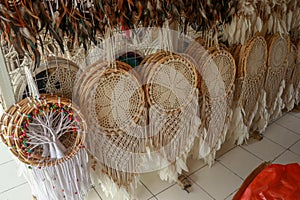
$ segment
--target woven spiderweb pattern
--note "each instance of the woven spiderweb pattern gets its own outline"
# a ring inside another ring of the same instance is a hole
[[[163,112],[177,110],[185,106],[192,97],[194,92],[193,88],[197,83],[197,76],[194,67],[188,62],[183,58],[176,55],[167,56],[160,60],[161,63],[154,65],[149,77],[147,86],[148,88],[148,99],[149,103],[157,109]]]
[[[141,88],[138,82],[134,81],[131,76],[125,76],[121,73],[110,73],[101,78],[97,86],[96,86],[93,98],[93,102],[94,108],[92,114],[96,116],[99,124],[102,128],[107,129],[117,129],[125,126],[129,123],[136,122],[140,114],[144,99],[143,94],[141,94]]]
[[[216,150],[218,142],[222,136],[224,125],[228,122],[227,120],[231,107],[233,96],[233,85],[235,78],[235,63],[233,58],[230,53],[224,50],[216,50],[208,59],[207,63],[204,66],[203,79],[202,88],[205,90],[203,91],[204,97],[204,106],[202,112],[202,119],[204,119],[204,125],[207,131],[207,135],[204,139],[209,145],[212,149],[212,151]]]
[[[245,125],[249,127],[251,123],[254,109],[257,103],[257,100],[262,89],[264,84],[266,71],[267,51],[267,45],[265,39],[262,37],[254,37],[245,45],[241,49],[239,56],[239,60],[238,71],[239,71],[236,88],[240,88],[235,92],[235,95],[238,95],[238,104],[241,105],[244,110],[244,121]]]
[[[268,63],[268,68],[265,83],[265,88],[267,96],[266,95],[267,105],[267,109],[269,110],[272,108],[275,101],[277,97],[279,89],[281,85],[282,79],[284,81],[287,64],[287,59],[290,47],[289,45],[288,38],[285,38],[275,35],[274,36],[270,38],[269,52]]]
[[[53,73],[49,76],[46,84],[46,88],[45,89],[47,93],[61,95],[67,98],[72,98],[72,89],[74,85],[74,80],[76,79],[76,75],[77,71],[68,69],[68,68],[57,67]]]
[[[296,64],[293,74],[293,83],[295,90],[296,88],[295,94],[296,104],[300,102],[300,40],[297,45],[297,54],[296,52],[297,57]]]

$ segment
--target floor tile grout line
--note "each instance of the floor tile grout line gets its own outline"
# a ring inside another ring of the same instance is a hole
[[[202,185],[200,185],[195,181],[191,178],[189,177],[190,180],[198,187],[202,190],[210,197],[214,200],[216,200],[211,194],[202,187],[200,186]]]
[[[288,150],[295,154],[300,156],[300,154],[297,153],[291,150],[290,148],[296,144],[296,143],[300,142],[300,139],[299,139],[289,147]]]
[[[286,149],[290,148],[292,146],[297,143],[300,139],[300,136],[296,143],[294,143],[288,147],[286,147],[279,143],[275,141],[267,136],[265,136],[263,137],[271,141],[276,144],[277,144],[282,147]],[[298,134],[297,135],[298,137]]]
[[[240,189],[238,188],[235,190],[227,196],[224,200],[225,200],[229,197],[234,193],[238,191]]]
[[[187,175],[189,176],[186,177],[189,177],[197,172],[203,168],[209,165],[207,164],[205,164],[205,165],[194,171]]]
[[[0,191],[0,195],[5,193],[9,191],[17,188],[23,185],[27,184],[27,182],[24,182],[11,188],[3,191],[1,193]]]
[[[243,146],[241,145],[240,147],[251,154],[257,158],[262,161],[265,161],[263,159],[258,156],[247,149]]]
[[[219,161],[220,161],[220,159],[228,153],[234,150],[234,149],[239,147],[239,145],[235,145],[234,148],[232,148],[228,151],[222,155],[218,157],[214,160]]]
[[[3,164],[4,165],[13,161],[15,161],[13,159],[2,163],[0,163],[0,168]]]
[[[100,199],[101,200],[102,200],[102,197],[101,196],[96,189],[95,186],[92,186],[92,187]],[[101,189],[101,188],[100,187],[100,189]]]
[[[156,195],[146,186],[147,185],[143,183],[142,180],[139,180],[139,181],[146,189],[147,190],[149,191],[152,196],[152,197]],[[150,198],[151,198],[151,197],[150,196]]]
[[[275,122],[276,124],[282,127],[287,129],[292,132],[298,135],[300,135],[300,133],[295,132],[294,130],[290,129],[287,127],[282,125],[282,124]]]
[[[219,162],[220,164],[227,169],[232,173],[238,177],[243,181],[244,181],[244,178],[237,174],[228,167],[223,163],[220,161]]]
[[[294,114],[295,112],[292,111],[288,112],[295,117],[299,119],[300,119],[300,117],[299,117]],[[299,111],[298,113],[300,113]]]
[[[157,197],[156,196],[162,193],[172,187],[176,185],[176,183],[175,183],[171,185],[159,192],[153,195],[153,196]],[[151,193],[153,194],[152,191]]]
[[[155,196],[152,196],[146,200],[149,200],[155,198],[153,199],[157,200],[159,199]]]
[[[286,152],[290,150],[286,149],[284,150],[286,151],[284,151],[274,158],[271,162],[272,163],[278,158]]]

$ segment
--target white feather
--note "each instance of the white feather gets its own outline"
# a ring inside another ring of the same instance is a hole
[[[258,16],[256,20],[256,27],[259,33],[260,32],[261,32],[263,24],[263,23],[260,17]]]
[[[268,29],[269,34],[272,30],[273,26],[273,17],[271,14],[270,16],[267,24],[268,28]]]

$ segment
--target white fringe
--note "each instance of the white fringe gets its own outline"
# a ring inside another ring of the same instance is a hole
[[[260,133],[263,133],[265,130],[268,124],[269,118],[270,117],[266,107],[266,92],[263,88],[260,94],[257,103],[258,101],[258,109],[256,114],[252,122],[251,129],[252,131],[256,131]]]
[[[192,148],[195,139],[198,135],[198,131],[201,121],[199,116],[198,99],[198,92],[196,89],[193,98],[190,104],[179,114],[174,116],[177,120],[168,125],[174,127],[173,131],[174,138],[169,143],[166,147],[162,147],[163,149],[162,155],[164,159],[168,159],[170,161],[175,160],[175,162],[159,171],[160,179],[171,182],[177,181],[178,175],[182,173],[182,170],[188,171],[186,164],[187,157]],[[163,134],[161,131],[162,126],[169,122],[168,120],[172,120],[172,115],[170,119],[168,115],[164,116],[160,114],[160,118],[158,117],[159,115],[154,109],[150,108],[149,114],[150,134],[156,133]]]
[[[115,200],[128,200],[135,199],[135,194],[134,192],[137,187],[138,182],[138,177],[136,174],[133,178],[132,182],[127,184],[129,184],[129,189],[124,186],[120,186],[115,183],[108,175],[102,172],[102,167],[98,164],[96,164],[95,169],[95,171],[91,169],[91,173],[92,181],[94,185],[98,185],[99,184],[106,197],[111,198]]]
[[[228,134],[228,138],[232,138],[238,145],[242,144],[243,142],[249,138],[249,134],[247,126],[244,123],[243,119],[243,115],[244,111],[242,107],[238,105],[237,104],[234,110],[231,122],[229,126]]]
[[[294,107],[295,102],[294,95],[294,90],[293,83],[290,83],[286,88],[286,95],[284,97],[284,107],[288,110],[286,111],[291,111]]]
[[[278,91],[277,96],[274,103],[273,107],[271,109],[270,114],[270,118],[271,120],[275,120],[279,118],[282,114],[282,110],[284,107],[284,105],[282,97],[283,91],[285,87],[285,80],[282,80],[280,87]],[[270,124],[270,121],[269,122]]]
[[[80,149],[73,157],[66,161],[62,163],[53,166],[45,167],[40,168],[35,166],[30,166],[21,162],[18,159],[17,162],[19,165],[20,173],[25,177],[29,184],[32,190],[32,194],[36,196],[38,200],[60,200],[64,199],[69,200],[82,200],[88,193],[91,188],[91,182],[89,170],[88,165],[88,157],[85,149]]]
[[[300,102],[300,82],[299,82],[297,87],[295,89],[294,94],[295,96],[294,97],[295,101],[295,105],[298,105]]]

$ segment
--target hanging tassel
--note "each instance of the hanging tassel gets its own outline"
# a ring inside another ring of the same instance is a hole
[[[64,162],[52,166],[42,167],[30,166],[30,167],[26,164],[19,162],[22,173],[26,179],[30,186],[34,195],[39,199],[44,199],[59,200],[63,199],[70,200],[79,200],[84,199],[87,195],[91,187],[91,181],[88,167],[87,162],[87,154],[85,149],[80,149],[73,157],[69,159]]]
[[[229,139],[231,138],[239,145],[243,143],[244,141],[245,140],[249,138],[249,134],[247,126],[244,124],[243,117],[243,112],[244,112],[241,106],[237,105],[233,112],[232,120],[231,121],[229,130],[227,134]]]
[[[275,98],[274,106],[271,112],[271,116],[270,118],[271,120],[275,120],[279,118],[282,114],[282,109],[284,108],[284,104],[282,98],[283,91],[285,87],[285,80],[282,80],[282,81],[279,88],[276,99]]]
[[[266,92],[263,88],[259,96],[258,102],[258,109],[257,113],[254,118],[253,120],[251,129],[254,131],[256,131],[261,134],[262,133],[264,132],[268,124],[269,118],[270,117],[266,107]]]
[[[36,84],[32,76],[32,74],[27,66],[24,66],[24,70],[28,86],[31,96],[35,97],[39,97],[40,95]]]

